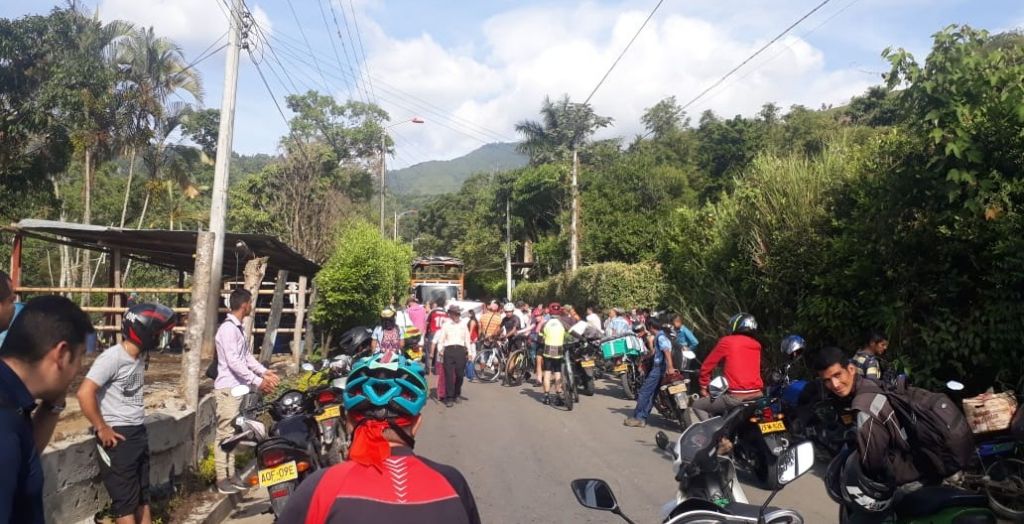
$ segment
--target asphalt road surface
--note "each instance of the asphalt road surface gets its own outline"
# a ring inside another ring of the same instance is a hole
[[[572,412],[541,404],[541,390],[528,385],[512,388],[494,384],[467,383],[462,393],[469,398],[449,409],[432,399],[425,408],[424,423],[417,438],[416,453],[456,467],[467,477],[484,523],[621,523],[617,515],[586,509],[577,503],[568,484],[575,478],[602,478],[610,484],[623,511],[638,524],[660,522],[660,508],[674,497],[676,487],[669,457],[656,447],[654,437],[659,428],[677,439],[678,427],[653,413],[646,428],[626,428],[621,423],[634,409],[635,402],[624,400],[621,389],[612,381],[598,381],[595,397],[582,396]],[[772,505],[797,509],[808,523],[835,523],[838,508],[827,496],[821,478],[826,464],[816,464],[816,468],[786,487],[776,497]],[[250,491],[250,502],[239,507],[228,522],[253,524],[273,522],[269,515],[259,514],[267,509],[265,490]],[[753,486],[745,474],[741,479],[750,502],[761,503],[769,493]]]

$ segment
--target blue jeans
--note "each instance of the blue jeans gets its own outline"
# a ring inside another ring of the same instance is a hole
[[[637,404],[633,417],[642,420],[646,420],[649,416],[653,408],[654,397],[659,387],[666,368],[664,363],[654,364],[646,377],[637,396]]]

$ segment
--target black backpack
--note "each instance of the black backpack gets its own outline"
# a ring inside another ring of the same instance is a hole
[[[977,458],[973,434],[963,414],[954,402],[945,395],[920,388],[901,385],[887,385],[884,391],[910,442],[915,465],[921,473],[935,480],[943,479],[972,466]]]

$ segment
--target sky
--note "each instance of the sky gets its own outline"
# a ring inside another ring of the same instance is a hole
[[[287,127],[275,104],[286,95],[313,89],[339,98],[377,101],[390,115],[396,150],[390,168],[460,156],[488,142],[516,141],[515,123],[536,118],[545,96],[585,100],[647,16],[658,0],[245,0],[259,30],[251,30],[252,58],[242,51],[233,149],[242,153],[275,153]],[[723,116],[752,115],[767,101],[785,108],[798,103],[815,109],[825,104],[840,105],[880,80],[887,67],[881,51],[889,46],[906,48],[922,61],[930,47],[932,34],[951,24],[968,24],[995,32],[1024,27],[1024,3],[1017,0],[831,0],[718,87],[686,109],[695,120],[708,108]],[[685,104],[822,1],[818,0],[666,0],[590,102],[597,113],[615,119],[597,138],[621,137],[627,141],[641,131],[640,115],[668,95]],[[228,0],[78,0],[79,6],[105,20],[124,19],[179,42],[189,62],[226,42]],[[219,108],[223,90],[225,54],[223,49],[195,65],[204,78],[203,106]],[[0,16],[8,18],[45,13],[62,2],[39,0],[2,0]],[[269,91],[261,79],[257,66],[267,79]],[[419,116],[423,124],[407,122]]]

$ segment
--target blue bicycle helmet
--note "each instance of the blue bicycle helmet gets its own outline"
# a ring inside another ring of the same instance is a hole
[[[403,416],[413,417],[419,415],[426,402],[428,387],[421,362],[410,360],[399,354],[392,355],[389,362],[383,362],[384,354],[380,353],[359,360],[355,363],[347,380],[343,395],[344,409],[348,412],[360,412],[368,417],[380,419]]]

